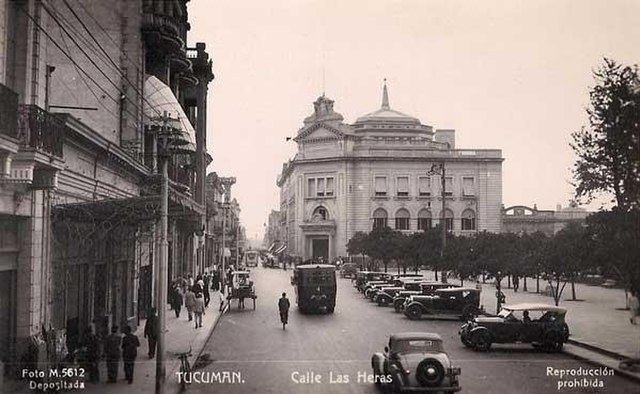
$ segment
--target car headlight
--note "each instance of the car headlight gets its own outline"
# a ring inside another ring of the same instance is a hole
[[[452,367],[451,369],[450,367],[450,372],[451,376],[456,376],[461,374],[461,368],[459,367]]]

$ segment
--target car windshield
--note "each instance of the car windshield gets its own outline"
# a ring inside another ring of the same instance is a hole
[[[407,339],[405,340],[400,340],[395,342],[391,351],[395,353],[428,352],[443,352],[441,341],[437,340],[413,339]]]

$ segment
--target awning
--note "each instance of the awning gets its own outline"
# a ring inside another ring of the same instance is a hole
[[[195,152],[196,148],[196,133],[188,118],[170,88],[155,76],[147,75],[144,87],[144,119],[145,126],[158,128],[162,127],[162,122],[161,118],[166,110],[168,118],[175,119],[173,128],[178,130],[178,138],[182,144],[181,149],[188,151]]]
[[[274,244],[273,242],[269,248],[268,247],[268,252],[271,253],[272,253],[276,246],[276,245],[275,241]]]
[[[274,253],[275,254],[277,255],[282,253],[287,249],[287,245],[285,244],[283,244],[275,250]]]

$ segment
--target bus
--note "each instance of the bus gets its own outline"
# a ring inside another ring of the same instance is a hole
[[[246,267],[258,267],[259,251],[250,250],[245,252],[244,256],[245,264]]]
[[[336,280],[336,271],[335,266],[324,264],[308,264],[295,266],[291,282],[295,289],[296,302],[301,313],[315,312],[325,310],[329,313],[333,313],[335,308],[337,287]]]

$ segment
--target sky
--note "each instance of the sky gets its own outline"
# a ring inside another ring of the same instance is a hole
[[[213,60],[215,79],[209,86],[208,121],[208,149],[214,160],[207,170],[238,178],[231,195],[241,203],[241,220],[249,238],[262,237],[269,211],[279,209],[279,190],[275,182],[284,162],[295,155],[296,143],[285,138],[295,136],[304,118],[313,112],[312,102],[324,92],[335,101],[334,109],[344,116],[346,124],[380,107],[383,78],[387,79],[391,108],[419,118],[423,124],[456,130],[456,148],[502,149],[503,158],[503,205],[536,205],[540,209],[554,209],[558,203],[565,207],[574,196],[571,170],[576,157],[570,147],[571,133],[588,124],[586,112],[590,88],[594,85],[593,72],[607,57],[626,65],[638,64],[640,52],[640,2],[635,0],[570,1],[560,0],[458,0],[194,0],[189,3],[189,46],[204,41]],[[609,200],[604,197],[586,207],[595,211]]]

